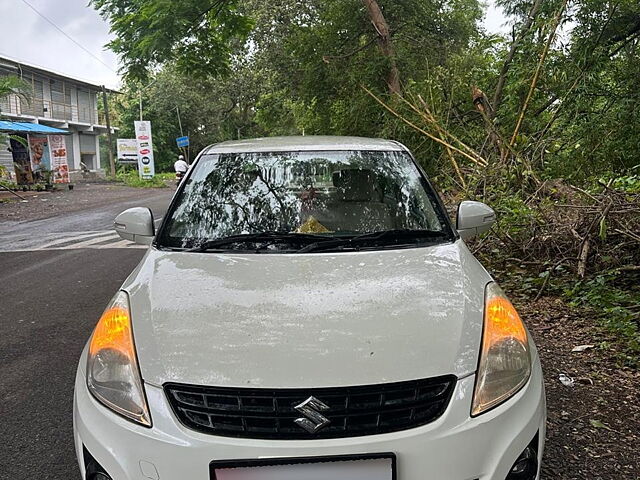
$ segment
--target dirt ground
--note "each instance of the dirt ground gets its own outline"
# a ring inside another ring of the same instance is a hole
[[[640,478],[640,372],[617,365],[615,353],[616,339],[594,326],[592,319],[571,312],[560,298],[541,298],[538,302],[514,301],[536,340],[544,370],[548,409],[547,440],[543,469],[543,479],[636,480]],[[574,386],[566,386],[558,379],[561,373],[574,379]],[[571,352],[574,348],[583,345],[596,345],[581,352]],[[600,348],[604,344],[609,348]]]
[[[24,221],[41,219],[67,212],[74,212],[95,207],[118,200],[134,199],[154,194],[159,189],[144,189],[128,187],[120,184],[119,183],[77,183],[71,191],[65,187],[53,192],[16,192],[27,200],[23,201],[5,191],[0,192],[0,221]]]

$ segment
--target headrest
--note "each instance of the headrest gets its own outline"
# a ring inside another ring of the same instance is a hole
[[[347,170],[341,170],[333,172],[332,177],[333,184],[336,187],[338,198],[344,201],[365,202],[380,201],[379,195],[376,189],[375,178],[375,174],[370,170],[358,170],[351,169]]]

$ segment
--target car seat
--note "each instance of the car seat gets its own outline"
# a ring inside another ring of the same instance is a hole
[[[394,229],[394,221],[389,208],[382,200],[383,196],[377,186],[376,177],[373,171],[366,169],[358,170],[350,169],[336,171],[331,175],[335,191],[333,198],[326,203],[324,207],[315,213],[315,217],[330,230],[335,231],[368,232]]]

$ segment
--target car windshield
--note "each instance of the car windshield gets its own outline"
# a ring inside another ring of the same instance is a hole
[[[320,151],[314,152],[242,153],[205,154],[199,159],[173,203],[158,239],[157,247],[206,250],[244,250],[258,253],[262,251],[275,252],[403,247],[440,242],[450,238],[451,232],[434,193],[408,154],[398,151]]]

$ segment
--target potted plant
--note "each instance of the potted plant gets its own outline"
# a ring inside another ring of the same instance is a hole
[[[41,175],[44,182],[46,191],[53,191],[55,188],[54,184],[52,183],[53,173],[51,170],[47,170],[43,169],[42,171],[41,169]]]

